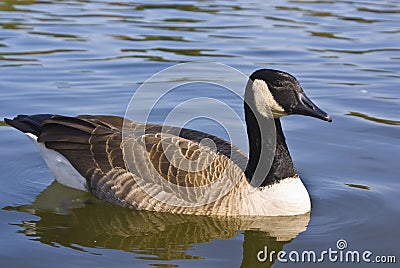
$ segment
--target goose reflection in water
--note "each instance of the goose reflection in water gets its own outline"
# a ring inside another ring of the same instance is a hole
[[[91,253],[91,248],[96,249],[100,248],[118,250],[135,253],[137,258],[160,261],[186,260],[191,259],[202,260],[202,256],[193,255],[193,251],[188,252],[194,244],[209,242],[218,239],[227,239],[235,237],[242,231],[244,235],[243,252],[241,267],[270,267],[273,263],[266,262],[262,263],[257,260],[257,253],[267,245],[269,252],[273,250],[277,252],[283,249],[283,246],[291,241],[300,233],[306,230],[310,217],[309,213],[295,216],[275,217],[233,217],[199,216],[141,211],[136,211],[120,207],[95,199],[87,193],[66,187],[54,181],[50,186],[37,196],[32,204],[14,207],[9,206],[3,209],[25,212],[38,216],[39,220],[22,221],[22,223],[12,223],[23,228],[19,231],[36,241],[53,246],[62,246],[95,254],[95,249]]]

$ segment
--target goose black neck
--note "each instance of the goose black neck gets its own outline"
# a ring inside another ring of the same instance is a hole
[[[249,159],[245,173],[248,180],[253,186],[266,186],[271,185],[285,178],[297,176],[297,172],[293,164],[285,139],[282,129],[281,123],[279,118],[274,118],[276,133],[276,141],[275,150],[271,149],[273,144],[267,137],[262,138],[260,124],[266,125],[266,121],[271,119],[261,118],[257,119],[250,107],[245,102],[245,115],[249,144]],[[262,150],[270,150],[262,155]],[[270,167],[271,159],[273,157],[272,164]],[[261,166],[257,167],[259,162]]]

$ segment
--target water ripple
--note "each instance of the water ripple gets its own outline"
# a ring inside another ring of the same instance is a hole
[[[386,119],[369,116],[369,115],[358,112],[351,112],[345,115],[353,116],[365,119],[366,120],[371,121],[377,123],[389,125],[400,125],[400,121]]]

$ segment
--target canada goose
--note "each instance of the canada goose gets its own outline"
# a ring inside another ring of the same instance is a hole
[[[137,123],[120,117],[99,115],[95,116],[83,115],[72,117],[47,114],[31,115],[20,115],[11,120],[5,119],[6,123],[25,133],[34,141],[57,181],[67,186],[82,190],[88,191],[98,198],[118,205],[135,209],[201,215],[215,215],[236,216],[241,215],[278,216],[303,214],[311,210],[310,198],[294,167],[282,130],[280,117],[292,114],[300,114],[314,117],[331,122],[331,117],[317,107],[305,94],[296,78],[289,74],[278,70],[260,69],[252,74],[246,87],[244,108],[249,144],[249,157],[236,147],[223,139],[198,131],[158,125]],[[270,140],[262,136],[262,129],[267,120],[273,120],[276,131],[276,145],[271,168],[259,168],[269,158],[262,155],[270,146]],[[130,129],[142,129],[143,133],[138,137],[123,139],[122,130],[127,124]],[[212,150],[208,145],[200,142],[206,138],[214,142],[216,149]],[[193,161],[201,169],[191,170],[190,164],[181,164],[188,160]],[[174,192],[174,187],[178,187],[179,192]],[[184,155],[180,159],[176,155]]]

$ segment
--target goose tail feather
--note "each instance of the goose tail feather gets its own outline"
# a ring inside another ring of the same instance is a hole
[[[5,118],[4,121],[9,125],[25,133],[30,133],[36,136],[37,137],[39,137],[42,131],[42,126],[44,121],[49,119],[53,117],[55,115],[51,114],[38,114],[36,115],[19,115],[16,117],[12,119]]]

